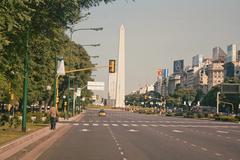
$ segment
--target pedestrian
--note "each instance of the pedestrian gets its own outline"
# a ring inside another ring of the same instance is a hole
[[[57,129],[56,128],[56,127],[57,113],[56,108],[52,106],[50,109],[50,118],[51,130]]]

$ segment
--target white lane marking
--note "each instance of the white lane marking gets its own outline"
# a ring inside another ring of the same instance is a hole
[[[112,124],[112,126],[120,126],[117,124]]]
[[[226,134],[230,132],[225,131],[218,131],[216,132]]]
[[[99,124],[95,124],[94,122],[93,126],[99,126]]]
[[[196,145],[195,144],[191,144],[192,147],[196,147]]]
[[[103,126],[109,126],[109,124],[103,124]]]
[[[187,144],[187,141],[183,141],[183,143]]]
[[[87,132],[91,130],[85,129],[80,130],[83,132]]]
[[[131,129],[127,131],[131,132],[139,132],[139,130]]]
[[[139,125],[135,124],[131,124],[131,125],[136,127],[137,126]]]
[[[118,143],[115,144],[118,146],[120,146],[120,144]]]
[[[86,123],[82,125],[86,126],[90,126],[89,125],[88,123]]]
[[[122,124],[122,126],[125,126],[126,127],[130,125],[126,124]]]
[[[156,127],[159,125],[152,124],[149,126]]]
[[[180,141],[180,139],[178,138],[176,138],[176,141]]]
[[[172,130],[172,132],[179,133],[183,133],[183,131],[177,130]]]
[[[240,139],[236,140],[239,141],[240,141]]]
[[[135,121],[130,121],[133,123],[135,123]]]
[[[77,126],[79,125],[79,123],[75,123],[72,125]]]
[[[122,152],[119,153],[122,155],[124,155],[124,153]]]
[[[207,149],[203,147],[201,148],[203,151],[207,151]]]
[[[122,148],[120,147],[117,148],[120,150],[122,150]]]
[[[142,124],[141,126],[146,127],[149,125]]]
[[[223,155],[219,153],[215,153],[216,156],[221,156]]]
[[[127,160],[127,158],[123,158],[123,160]]]

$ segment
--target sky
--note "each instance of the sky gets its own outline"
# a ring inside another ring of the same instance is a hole
[[[92,56],[98,55],[100,57],[91,61],[100,65],[107,65],[109,59],[117,59],[118,55],[119,31],[121,24],[125,25],[126,35],[126,94],[138,89],[146,84],[151,84],[155,82],[157,78],[156,72],[158,68],[168,68],[172,74],[173,60],[184,59],[186,65],[191,65],[192,57],[198,54],[211,58],[212,54],[212,49],[216,46],[220,46],[225,52],[228,44],[236,44],[240,47],[240,0],[135,0],[135,2],[128,0],[115,0],[117,1],[106,5],[104,3],[97,7],[92,8],[88,11],[92,14],[87,19],[75,25],[74,28],[99,27],[103,27],[104,31],[80,31],[74,33],[73,38],[75,42],[83,45],[88,44],[100,43],[101,47],[86,47],[87,52]],[[107,97],[108,85],[108,68],[104,68],[93,72],[95,80],[105,82],[105,91],[95,92],[105,98]]]

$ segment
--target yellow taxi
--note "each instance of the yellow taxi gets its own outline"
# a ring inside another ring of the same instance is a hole
[[[98,115],[101,117],[105,117],[106,116],[106,112],[102,109],[98,112]]]

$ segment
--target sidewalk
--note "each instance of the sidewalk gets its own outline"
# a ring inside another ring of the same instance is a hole
[[[75,122],[80,120],[83,116],[82,112],[81,114],[78,115],[74,117],[69,118],[68,120],[60,119],[58,124],[57,122],[57,129],[55,130],[50,130],[49,127],[45,127],[27,135],[19,138],[1,146],[0,147],[0,158],[1,160],[8,159],[8,160],[15,159],[32,159],[36,158],[48,148],[46,146],[50,147],[50,144],[52,144],[59,138],[64,135],[65,132],[73,126],[68,124],[70,123],[63,123],[66,122]],[[46,143],[47,141],[47,146],[46,144],[42,146],[42,144]]]

